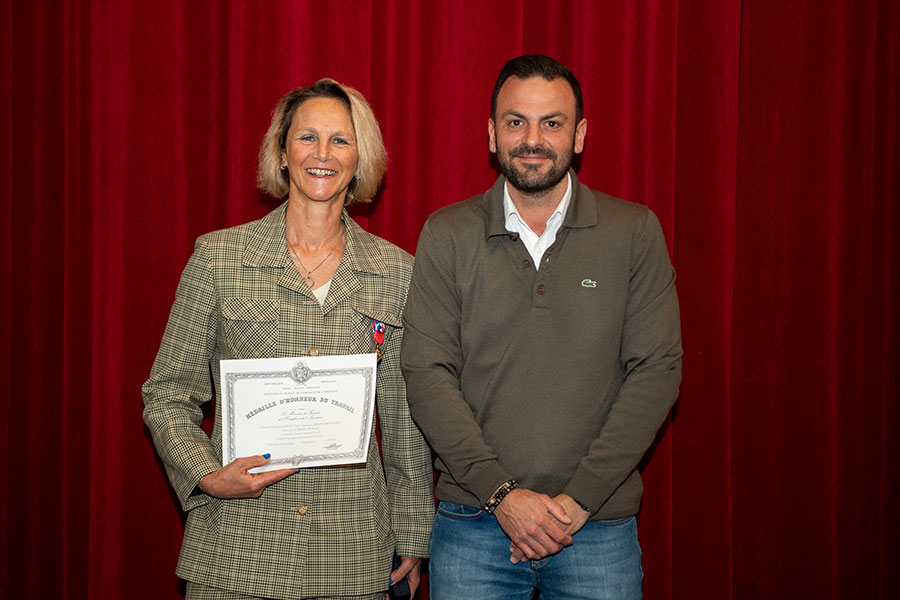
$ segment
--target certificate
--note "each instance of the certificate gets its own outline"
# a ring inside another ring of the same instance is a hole
[[[279,469],[362,463],[366,461],[372,424],[376,381],[376,354],[260,359],[220,360],[223,464],[227,464],[239,457],[270,453],[271,458],[267,465],[249,470],[254,473]]]

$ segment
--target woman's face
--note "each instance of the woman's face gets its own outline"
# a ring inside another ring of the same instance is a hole
[[[289,198],[319,202],[338,201],[343,204],[347,189],[356,172],[359,159],[357,141],[350,113],[344,102],[331,98],[312,98],[299,106],[294,115],[286,140],[282,163],[288,167],[290,183]]]

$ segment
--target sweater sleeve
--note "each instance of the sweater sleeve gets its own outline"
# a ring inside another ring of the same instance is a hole
[[[493,449],[486,443],[479,425],[462,395],[459,378],[463,360],[460,337],[461,303],[452,265],[454,255],[450,236],[436,237],[428,220],[420,236],[413,275],[404,316],[405,327],[401,357],[402,368],[407,384],[407,396],[412,416],[458,485],[476,496],[483,505],[500,485],[511,477],[502,467]]]
[[[203,416],[201,405],[210,400],[212,390],[209,363],[214,351],[220,314],[206,248],[200,238],[183,273],[160,347],[148,380],[143,386],[144,420],[151,432],[155,446],[165,466],[169,479],[185,511],[208,502],[208,496],[199,491],[197,484],[204,476],[220,468],[221,464],[209,438],[200,426]]]
[[[675,274],[670,262],[662,230],[656,216],[648,210],[642,226],[635,233],[631,256],[630,279],[621,344],[620,356],[624,371],[624,379],[599,435],[593,442],[563,491],[596,513],[617,489],[634,471],[655,437],[677,397],[680,384],[682,356],[679,309],[675,285]]]

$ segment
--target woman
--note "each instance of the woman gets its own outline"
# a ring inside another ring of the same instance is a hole
[[[188,582],[187,598],[381,598],[391,582],[407,577],[412,587],[419,582],[420,557],[426,557],[433,510],[430,452],[409,416],[399,361],[401,315],[413,266],[410,255],[359,227],[343,208],[352,202],[372,200],[385,170],[386,155],[374,113],[358,91],[325,78],[311,86],[290,91],[278,104],[260,150],[258,181],[261,190],[288,201],[259,221],[201,236],[183,274],[157,358],[144,388],[144,418],[188,519],[177,574]],[[243,457],[221,466],[221,419],[218,409],[211,439],[201,430],[202,405],[210,396],[210,370],[218,400],[220,359],[355,354],[377,351],[381,355],[376,378],[376,402],[382,435],[383,469],[373,434],[365,465],[248,473],[248,469],[266,464],[268,455]],[[383,339],[376,349],[373,320],[385,324]],[[399,568],[390,571],[393,553],[403,557]]]

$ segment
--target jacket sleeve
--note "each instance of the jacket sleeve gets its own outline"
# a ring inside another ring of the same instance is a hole
[[[414,270],[404,317],[405,331],[403,340],[402,365],[407,384],[408,401],[413,417],[453,478],[460,486],[476,496],[483,506],[499,485],[512,478],[502,467],[495,452],[485,441],[481,428],[461,393],[459,377],[463,364],[462,348],[460,338],[461,301],[451,265],[454,259],[450,235],[438,242],[429,220],[425,225],[419,239]]]
[[[396,328],[385,344],[383,358],[379,365],[376,382],[381,440],[382,456],[385,472],[391,516],[391,526],[395,534],[397,555],[404,556],[429,557],[429,544],[434,514],[433,475],[430,451],[421,433],[412,420],[406,398],[406,388],[400,368],[399,356],[403,333],[403,328]]]
[[[681,377],[682,355],[679,308],[675,285],[675,276],[658,219],[649,209],[641,226],[637,228],[631,254],[630,281],[622,335],[620,357],[624,372],[624,379],[600,433],[568,482],[563,491],[596,513],[623,482],[634,472],[678,396]]]
[[[160,347],[148,380],[143,386],[144,420],[150,430],[156,448],[164,464],[171,483],[185,512],[206,503],[209,498],[196,487],[201,478],[221,467],[221,461],[208,437],[201,427],[203,416],[201,405],[211,399],[210,360],[214,352],[220,315],[206,246],[200,238],[181,278]]]

